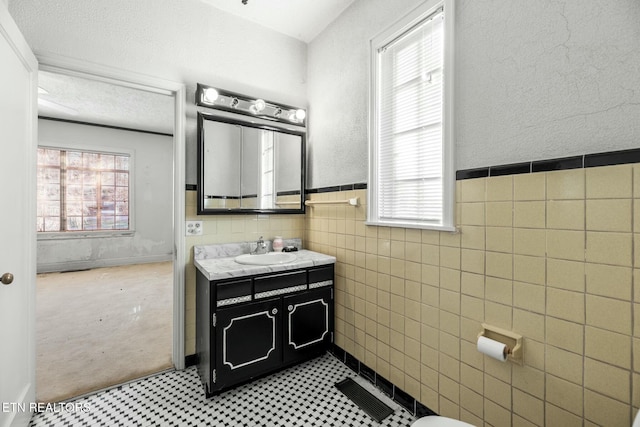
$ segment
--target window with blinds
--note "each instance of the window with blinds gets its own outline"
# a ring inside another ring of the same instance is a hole
[[[372,63],[374,80],[372,84],[372,139],[370,143],[369,222],[384,225],[394,225],[408,227],[445,227],[451,225],[451,216],[447,204],[452,195],[446,194],[445,175],[453,173],[447,169],[445,130],[445,70],[445,20],[445,7],[441,4],[432,6],[417,19],[413,16],[395,27],[372,41]]]

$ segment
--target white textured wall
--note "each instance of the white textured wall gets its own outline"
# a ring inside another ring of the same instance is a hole
[[[199,82],[266,99],[306,107],[306,44],[300,41],[213,8],[199,0],[111,0],[107,2],[95,0],[59,0],[55,1],[21,0],[11,2],[10,11],[29,44],[38,53],[52,53],[162,78],[187,84],[187,183],[196,184],[196,110],[194,104],[195,84]]]
[[[60,240],[42,240],[38,241],[37,256],[39,272],[54,271],[171,260],[173,252],[173,180],[172,175],[173,143],[171,137],[45,120],[38,120],[39,143],[44,145],[75,144],[90,148],[102,149],[106,147],[115,150],[134,150],[134,173],[131,178],[134,188],[134,199],[131,207],[135,213],[135,232],[134,236],[103,238],[95,238]]]
[[[307,188],[312,188],[367,182],[368,141],[369,40],[395,21],[420,4],[419,0],[392,1],[384,0],[357,0],[321,34],[308,45],[308,75],[309,123]]]
[[[638,147],[640,142],[640,2],[636,0],[605,1],[499,0],[458,0],[457,5],[457,77],[456,91],[457,169],[461,169]],[[310,155],[308,184],[311,188],[367,181],[369,40],[417,5],[421,1],[387,2],[380,0],[358,0],[340,17],[308,46],[308,87],[310,110]]]
[[[457,127],[457,159],[459,169],[639,147],[640,142],[640,2],[636,0],[572,0],[562,1],[492,0],[488,1],[464,0],[459,3],[457,27],[458,60]]]
[[[188,103],[193,104],[193,85],[199,81],[258,96],[304,106],[307,89],[309,102],[308,187],[318,187],[367,181],[369,39],[419,4],[419,1],[358,0],[307,47],[303,43],[211,8],[198,0],[141,0],[134,2],[115,0],[111,2],[61,0],[54,2],[23,0],[10,3],[10,11],[33,48],[40,52],[53,52],[190,84]],[[640,3],[636,0],[596,1],[459,0],[457,22],[457,169],[635,147],[640,139],[640,87],[638,73],[640,66]],[[195,108],[190,108],[187,123],[187,183],[195,183]]]

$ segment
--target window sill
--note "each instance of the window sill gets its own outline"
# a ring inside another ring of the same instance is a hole
[[[120,231],[100,231],[90,232],[86,231],[70,232],[41,232],[37,233],[37,241],[55,240],[69,240],[76,239],[99,238],[129,237],[135,236],[135,230],[122,230]]]
[[[365,221],[365,225],[373,226],[386,227],[406,228],[413,229],[422,229],[438,231],[449,232],[455,233],[458,232],[458,228],[454,226],[438,225],[421,224],[409,223],[393,223],[385,222]]]

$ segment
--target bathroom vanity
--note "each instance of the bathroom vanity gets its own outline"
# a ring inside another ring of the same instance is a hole
[[[217,251],[208,246],[195,248],[195,264],[197,269],[196,314],[196,346],[199,374],[204,385],[207,397],[249,380],[323,354],[333,340],[334,257],[305,250],[295,252],[295,259],[268,265],[245,265],[235,261],[237,255],[229,256],[229,250],[218,251],[217,256],[205,257]]]

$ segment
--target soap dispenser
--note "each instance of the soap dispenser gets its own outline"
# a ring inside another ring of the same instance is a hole
[[[281,236],[275,236],[272,244],[273,248],[273,251],[277,252],[281,252],[283,248],[283,241]]]

